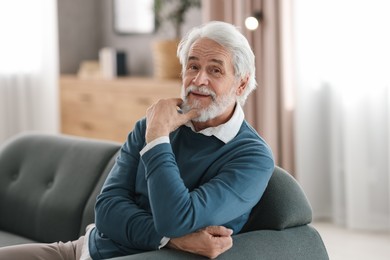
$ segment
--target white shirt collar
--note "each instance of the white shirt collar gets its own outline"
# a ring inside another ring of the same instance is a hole
[[[225,143],[227,143],[233,139],[237,134],[244,120],[244,114],[243,110],[239,104],[237,103],[235,107],[235,110],[230,120],[225,123],[215,127],[210,127],[197,132],[207,136],[211,136],[213,135],[220,140]],[[189,127],[195,132],[196,132],[194,127],[191,121],[190,121],[185,124],[185,125]]]

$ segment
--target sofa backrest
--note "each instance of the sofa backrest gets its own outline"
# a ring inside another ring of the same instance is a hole
[[[95,222],[95,213],[94,208],[95,210],[96,199],[98,195],[101,191],[103,185],[116,160],[118,153],[116,153],[110,160],[98,180],[90,196],[84,209],[83,216],[81,221],[81,225],[79,233],[80,236],[85,234],[86,230],[86,227],[90,224]]]
[[[109,164],[121,146],[116,143],[57,135],[26,134],[12,139],[0,147],[0,230],[16,234],[41,242],[66,241],[78,238],[83,217],[88,222],[88,211],[85,206],[92,200],[92,193],[96,191],[96,186],[102,175],[108,171]],[[91,223],[93,222],[93,213]]]
[[[256,230],[262,230],[266,229],[277,230],[282,230],[288,228],[307,224],[312,221],[312,210],[308,200],[304,192],[297,181],[288,173],[283,169],[276,166],[266,189],[261,199],[258,203],[252,210],[248,221],[241,231],[241,233]]]

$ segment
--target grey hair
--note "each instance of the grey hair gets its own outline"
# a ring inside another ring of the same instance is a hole
[[[208,38],[220,44],[230,52],[232,56],[232,61],[234,66],[235,76],[238,79],[243,79],[249,77],[248,82],[243,94],[237,97],[238,102],[243,106],[249,94],[256,88],[257,84],[255,77],[255,56],[247,40],[244,36],[238,29],[238,28],[228,23],[217,21],[213,21],[194,28],[184,36],[178,46],[177,55],[182,66],[182,74],[186,70],[189,52],[192,45],[195,41],[201,38]]]

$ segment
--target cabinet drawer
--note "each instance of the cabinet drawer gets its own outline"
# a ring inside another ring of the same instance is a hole
[[[110,114],[110,110],[112,110],[112,96],[108,95],[104,95],[104,93],[97,92],[77,91],[68,90],[62,92],[61,99],[62,108],[71,114],[81,114],[87,116],[95,117],[106,116]]]
[[[113,133],[115,129],[115,125],[113,124],[111,120],[102,119],[98,120],[94,119],[90,119],[76,115],[71,117],[63,116],[61,121],[62,125],[62,132],[72,135],[82,136],[87,137],[100,139],[104,139],[115,140],[113,136],[116,136]]]

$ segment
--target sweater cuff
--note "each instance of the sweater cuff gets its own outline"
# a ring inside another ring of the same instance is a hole
[[[140,152],[141,157],[145,153],[154,147],[159,144],[166,143],[170,143],[169,137],[167,136],[163,136],[158,138],[157,138],[152,141],[145,146]]]

